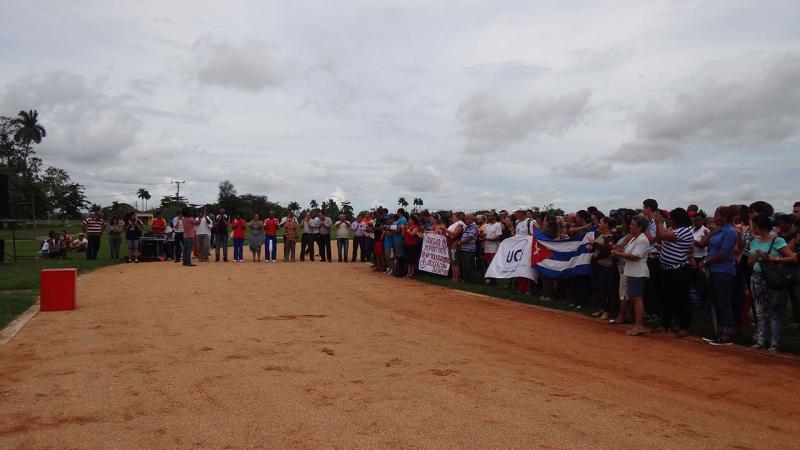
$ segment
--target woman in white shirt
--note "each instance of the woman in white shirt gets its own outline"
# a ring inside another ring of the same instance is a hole
[[[649,240],[643,232],[648,227],[649,223],[647,219],[641,216],[637,216],[632,219],[630,226],[630,232],[631,238],[622,250],[618,248],[612,253],[623,258],[625,262],[623,274],[626,278],[627,288],[627,298],[634,305],[635,325],[626,332],[629,336],[642,336],[646,331],[643,322],[644,307],[643,300],[644,287],[649,275],[647,262],[650,246]]]
[[[210,247],[211,229],[214,223],[214,219],[209,215],[204,208],[202,212],[196,220],[197,225],[196,232],[198,255],[201,262],[208,262],[210,257]]]

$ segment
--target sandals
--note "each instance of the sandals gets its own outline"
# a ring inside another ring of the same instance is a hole
[[[646,331],[644,330],[632,328],[628,330],[627,329],[626,334],[630,336],[641,336],[645,335]]]
[[[624,320],[622,321],[617,321],[616,319],[612,319],[607,322],[611,325],[623,325],[625,324]]]

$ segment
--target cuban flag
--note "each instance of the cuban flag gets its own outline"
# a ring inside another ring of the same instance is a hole
[[[569,278],[586,275],[590,275],[592,252],[590,245],[594,240],[594,231],[582,233],[565,240],[549,238],[536,228],[531,243],[531,264],[537,272],[551,278]]]

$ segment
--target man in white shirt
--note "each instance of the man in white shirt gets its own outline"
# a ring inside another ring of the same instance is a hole
[[[497,213],[492,211],[487,214],[488,223],[486,224],[481,237],[484,242],[484,259],[486,268],[488,268],[494,258],[499,247],[499,244],[502,239],[502,224],[498,221],[499,217]],[[492,284],[496,284],[496,279],[486,280]]]
[[[214,224],[214,217],[208,213],[204,208],[197,218],[197,227],[195,232],[196,236],[198,254],[200,262],[208,262],[210,257],[210,246],[211,230]]]
[[[88,241],[83,233],[79,233],[76,239],[69,244],[70,251],[77,252],[85,252],[88,245]]]
[[[175,231],[174,242],[175,240],[174,249],[174,260],[176,263],[182,261],[183,249],[183,236],[184,232],[183,221],[183,217],[180,212],[175,218],[173,218],[172,224]]]
[[[353,232],[353,249],[351,262],[355,262],[359,248],[361,252],[361,262],[366,262],[366,224],[363,217],[360,216],[350,225]]]
[[[516,235],[523,236],[528,236],[532,235],[533,227],[533,219],[528,217],[525,212],[521,210],[516,210],[515,215],[517,220],[516,225]]]

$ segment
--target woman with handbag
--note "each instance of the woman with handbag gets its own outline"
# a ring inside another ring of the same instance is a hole
[[[753,238],[750,247],[748,264],[753,270],[751,281],[751,286],[757,319],[754,337],[755,343],[753,348],[764,348],[766,344],[768,323],[770,330],[771,337],[768,351],[776,352],[779,345],[782,318],[787,296],[787,286],[781,285],[780,278],[776,279],[773,275],[781,269],[780,265],[797,263],[797,257],[791,250],[784,239],[780,237],[773,237],[771,232],[773,225],[772,220],[767,215],[758,215],[751,219],[750,228]]]

